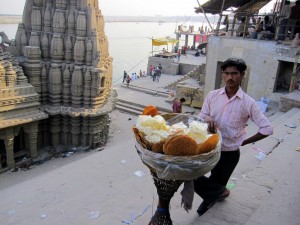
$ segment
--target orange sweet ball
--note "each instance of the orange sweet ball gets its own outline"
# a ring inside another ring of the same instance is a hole
[[[142,115],[151,115],[153,117],[157,115],[158,115],[158,111],[156,107],[152,105],[148,105],[150,106],[145,107],[143,112]]]

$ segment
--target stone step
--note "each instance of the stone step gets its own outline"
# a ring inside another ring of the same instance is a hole
[[[115,109],[120,110],[120,111],[128,113],[134,115],[139,115],[141,114],[141,110],[131,109],[133,108],[128,108],[127,106],[123,106],[117,103]]]
[[[128,87],[126,84],[122,84],[121,87],[124,88],[131,89],[137,91],[143,92],[149,94],[157,96],[168,97],[170,95],[169,91],[165,90],[167,91],[156,90],[156,91],[151,89],[143,88],[136,86],[135,86],[131,84]]]
[[[147,105],[137,104],[139,103],[134,103],[130,101],[118,98],[118,100],[116,104],[116,109],[120,110],[121,111],[136,115],[140,115],[143,111],[146,106]],[[160,114],[170,113],[173,111],[171,110],[160,107],[157,107],[158,110]]]
[[[143,107],[135,104],[128,104],[127,102],[119,101],[115,104],[118,106],[125,107],[129,109],[132,109],[140,112],[138,113],[141,114],[143,110]]]
[[[280,125],[286,121],[288,119],[294,115],[300,112],[300,108],[294,108],[285,113],[280,111],[269,117],[268,118],[271,123],[271,124],[274,128],[274,129],[279,125]],[[250,120],[246,129],[246,132],[249,134],[253,134],[251,133],[257,132],[257,126],[251,121]]]

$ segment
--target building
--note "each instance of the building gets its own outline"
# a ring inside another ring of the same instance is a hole
[[[8,46],[3,45],[4,52],[1,52],[0,65],[0,102],[1,106],[0,129],[0,152],[2,159],[2,167],[15,168],[17,161],[22,157],[29,157],[34,161],[45,148],[50,148],[61,151],[65,151],[71,148],[96,148],[106,143],[109,124],[108,113],[112,111],[114,107],[116,94],[111,88],[112,82],[112,59],[109,55],[107,38],[104,32],[104,21],[97,0],[27,0],[25,4],[22,21],[18,27],[15,40],[11,41]]]

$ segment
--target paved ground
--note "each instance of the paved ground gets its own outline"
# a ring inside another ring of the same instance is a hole
[[[136,224],[147,225],[155,209],[157,201],[156,191],[149,170],[142,163],[134,147],[135,140],[130,128],[135,124],[136,117],[115,110],[111,115],[110,141],[103,151],[78,152],[66,158],[60,158],[49,161],[41,165],[32,166],[31,170],[0,174],[0,224],[11,225],[51,225],[55,224],[64,225],[100,225]],[[231,190],[231,196],[223,202],[216,205],[200,218],[195,211],[202,200],[195,195],[193,209],[187,214],[180,206],[180,193],[182,186],[171,201],[171,215],[174,225],[194,225],[198,224],[215,225],[257,225],[300,225],[300,181],[299,177],[300,159],[300,152],[296,151],[300,144],[300,110],[295,110],[287,114],[278,113],[273,115],[272,122],[276,127],[274,135],[254,145],[246,146],[241,149],[241,159],[229,183]],[[134,101],[147,101],[159,103],[165,102],[165,97],[149,96],[118,86],[117,90],[119,95],[126,96]],[[160,83],[154,83],[148,78],[141,78],[131,84],[153,89],[161,88],[177,76],[163,75]],[[255,157],[259,154],[257,148],[268,153],[266,158],[259,160]],[[255,127],[250,123],[248,129],[250,135],[256,131]]]

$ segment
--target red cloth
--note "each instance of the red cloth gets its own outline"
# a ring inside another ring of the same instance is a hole
[[[196,35],[195,40],[195,42],[200,43],[200,35]]]

